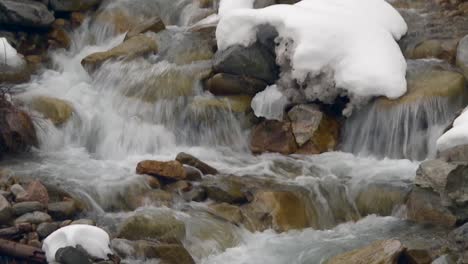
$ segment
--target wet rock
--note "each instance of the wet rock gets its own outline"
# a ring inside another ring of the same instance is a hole
[[[0,153],[8,153],[21,152],[26,150],[33,146],[37,146],[38,143],[34,126],[30,117],[27,113],[19,110],[9,103],[0,99]]]
[[[437,157],[448,162],[468,162],[468,145],[461,145],[443,151],[438,153]]]
[[[252,97],[248,96],[222,96],[224,97],[206,98],[195,98],[190,107],[196,111],[217,110],[231,111],[235,113],[247,113],[251,111],[251,105]]]
[[[456,63],[458,67],[462,70],[466,78],[468,79],[468,35],[467,35],[461,39],[458,45],[456,59]]]
[[[262,231],[265,229],[272,228],[278,232],[283,232],[295,229],[303,229],[312,226],[315,217],[311,217],[308,211],[306,203],[301,197],[292,192],[286,191],[259,191],[254,196],[254,200],[249,204],[241,208],[245,219],[244,223],[249,230]]]
[[[88,225],[95,226],[96,224],[94,220],[88,219],[79,219],[74,221],[70,224],[73,225]]]
[[[407,93],[398,99],[394,100],[383,98],[378,99],[377,103],[382,107],[390,107],[398,105],[407,104],[420,100],[429,100],[436,97],[451,98],[459,98],[463,96],[465,92],[465,79],[463,75],[454,71],[442,70],[431,68],[433,69],[424,70],[408,71],[407,76],[407,80],[408,84]]]
[[[182,152],[177,155],[176,160],[183,164],[191,166],[196,168],[202,172],[204,174],[209,174],[214,175],[218,173],[218,171],[214,168],[200,160],[193,156],[189,154]]]
[[[163,162],[151,160],[145,160],[137,164],[136,172],[139,174],[145,174],[155,176],[161,179],[166,180],[170,180],[174,181],[186,179],[186,174],[182,164],[178,161],[173,161]]]
[[[137,26],[141,21],[135,17],[130,15],[124,10],[120,8],[113,8],[111,9],[104,9],[100,12],[98,12],[94,18],[93,22],[99,24],[109,26],[114,29],[116,34],[121,34],[129,31],[133,28]]]
[[[59,220],[72,219],[76,215],[78,210],[77,209],[76,203],[73,201],[61,201],[63,202],[58,202],[50,203],[48,206],[48,213],[55,219]]]
[[[293,132],[292,131],[291,123],[273,120],[266,120],[258,125],[254,128],[251,135],[250,146],[251,151],[256,154],[267,152],[277,152],[286,155],[291,154],[297,151],[297,147]]]
[[[39,96],[33,98],[30,103],[30,107],[34,110],[41,113],[44,116],[52,121],[56,125],[60,125],[64,123],[69,120],[73,113],[73,109],[70,103],[66,101],[60,99],[49,97],[43,96]]]
[[[455,60],[456,50],[457,45],[458,41],[457,39],[443,40],[433,39],[429,39],[423,41],[415,46],[414,49],[410,49],[406,51],[406,57],[413,59],[435,58],[442,59],[452,62]]]
[[[155,189],[159,189],[161,187],[161,183],[160,182],[156,177],[151,176],[147,176],[145,177],[146,181],[151,188]]]
[[[87,10],[95,6],[96,6],[102,2],[102,0],[49,0],[52,10],[60,12],[66,12],[83,11]]]
[[[218,202],[223,202],[231,204],[241,204],[247,202],[247,197],[243,190],[244,185],[238,182],[229,180],[228,178],[221,180],[209,180],[202,183],[202,185],[206,192],[208,198]]]
[[[55,258],[59,263],[68,264],[92,264],[92,263],[89,258],[87,253],[84,250],[69,246],[70,247],[67,247],[61,248],[56,251]]]
[[[45,205],[39,202],[35,201],[30,201],[32,202],[20,202],[13,205],[13,208],[15,215],[21,215],[32,212],[37,211],[44,211],[46,207],[45,206]]]
[[[155,17],[153,18],[145,21],[139,24],[129,31],[126,36],[126,39],[129,39],[143,33],[150,32],[158,33],[166,28],[164,23],[159,17]]]
[[[169,264],[190,264],[195,263],[193,259],[188,252],[182,245],[178,244],[174,244],[160,243],[144,240],[132,241],[121,239],[113,239],[111,242],[112,249],[120,256],[123,258],[136,258],[140,259],[142,258],[149,259],[158,258],[163,262]]]
[[[184,169],[186,173],[186,176],[187,180],[192,181],[200,181],[202,178],[202,173],[197,169],[191,166],[184,165]]]
[[[49,11],[45,5],[37,1],[23,0],[0,0],[0,24],[18,26],[28,27],[41,28],[47,27],[51,25],[55,19],[53,14]]]
[[[192,201],[199,202],[206,200],[207,196],[205,189],[199,186],[193,186],[195,187],[191,190],[182,194],[183,199],[188,202]]]
[[[189,191],[192,189],[192,185],[189,182],[185,181],[176,181],[178,182],[171,183],[164,186],[164,190],[169,191],[167,192],[181,193]]]
[[[223,50],[216,52],[214,59],[214,71],[218,73],[226,73],[234,75],[245,76],[265,81],[269,84],[274,83],[278,78],[278,69],[273,55],[265,48],[261,45],[255,44],[249,47],[244,47],[239,45],[235,45]]]
[[[398,182],[384,181],[379,182],[374,182],[362,185],[363,187],[358,193],[355,199],[355,202],[360,214],[364,216],[372,214],[376,214],[382,216],[387,216],[392,215],[393,211],[397,206],[405,204],[411,189],[410,183],[397,181]]]
[[[123,238],[131,240],[152,239],[173,239],[182,240],[185,236],[185,227],[184,223],[178,220],[172,214],[163,212],[163,213],[138,214],[130,217],[123,222],[120,226],[118,234],[118,238]]]
[[[63,27],[59,27],[61,28],[55,28],[50,31],[47,36],[48,36],[49,40],[48,39],[49,47],[49,48],[54,49],[58,49],[60,48],[64,49],[68,49],[71,45],[72,41],[67,32]]]
[[[10,204],[6,198],[2,196],[0,196],[0,225],[6,224],[10,222],[12,222],[11,221],[13,217],[13,212],[12,208]]]
[[[407,259],[409,263],[420,264],[431,264],[432,262],[432,258],[429,251],[428,250],[418,249],[407,249],[404,254],[405,255],[405,259]]]
[[[28,201],[37,201],[45,205],[49,203],[49,197],[48,192],[46,188],[40,181],[36,180],[32,181],[27,185],[26,190],[27,195],[25,196],[16,196],[16,200],[17,202]]]
[[[150,189],[130,188],[124,192],[115,199],[120,200],[112,206],[111,210],[128,210],[132,211],[142,206],[149,205],[160,207],[160,206],[164,206],[168,207],[172,205],[173,198],[173,194],[169,192],[163,190],[157,189]]]
[[[300,148],[299,148],[298,153],[303,154],[316,154],[334,150],[338,143],[339,133],[340,128],[338,122],[330,117],[322,113],[318,107],[314,105],[297,105],[287,113],[292,125],[292,129],[296,142]],[[303,147],[307,142],[309,142],[308,146]]]
[[[373,243],[366,247],[345,253],[334,257],[329,260],[326,264],[357,264],[361,263],[372,264],[390,264],[397,263],[399,258],[402,254],[404,252],[404,248],[400,241],[396,240],[386,240],[384,241],[378,241]]]
[[[444,193],[447,183],[447,178],[450,173],[457,168],[457,165],[452,164],[441,160],[429,160],[421,163],[416,173],[416,176],[414,182],[417,185],[423,188],[429,188],[439,193]]]
[[[19,217],[14,221],[16,225],[17,224],[24,223],[38,224],[46,222],[50,222],[52,219],[50,215],[43,212],[37,211],[32,213],[27,213]]]
[[[433,261],[431,264],[453,264],[457,263],[455,259],[451,256],[446,254],[447,255],[443,255]]]
[[[209,209],[210,208],[212,213],[217,216],[222,218],[232,223],[237,224],[241,224],[243,219],[242,213],[240,208],[237,206],[225,203],[220,203],[222,204],[215,204],[209,205]]]
[[[123,58],[129,60],[138,57],[143,56],[150,53],[157,52],[158,48],[156,42],[152,39],[144,35],[140,34],[123,42],[123,43],[108,51],[95,53],[89,55],[82,60],[81,64],[86,68],[92,71],[98,67],[103,63],[108,60],[112,59]]]
[[[439,195],[431,190],[425,189],[415,186],[412,191],[409,197],[407,204],[408,215],[408,219],[421,223],[430,223],[438,225],[447,226],[454,226],[458,218],[447,208],[442,203]]]
[[[36,231],[41,239],[44,239],[55,231],[60,228],[60,225],[57,223],[42,223],[38,225]]]
[[[242,94],[254,96],[257,93],[263,91],[267,87],[267,83],[261,80],[256,79],[249,77],[235,75],[223,73],[218,73],[206,81],[206,87],[212,94],[217,95],[240,95]]]

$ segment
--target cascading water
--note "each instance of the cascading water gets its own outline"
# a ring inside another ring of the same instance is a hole
[[[391,214],[401,201],[392,202],[380,211],[367,204],[377,198],[375,194],[367,191],[368,187],[390,183],[391,188],[403,186],[403,196],[414,175],[418,164],[407,160],[394,160],[357,157],[351,154],[335,152],[314,156],[295,156],[287,157],[275,154],[251,155],[247,148],[248,131],[242,127],[243,118],[230,110],[229,104],[209,103],[214,97],[202,91],[200,80],[208,74],[211,67],[212,46],[187,28],[209,11],[194,6],[193,1],[121,0],[108,2],[102,10],[120,9],[129,14],[141,14],[142,19],[157,11],[168,26],[167,30],[157,34],[146,33],[158,42],[159,54],[143,59],[106,62],[90,76],[80,64],[81,60],[91,53],[108,50],[122,42],[125,35],[114,35],[115,30],[94,19],[89,19],[73,33],[73,45],[68,51],[52,51],[53,68],[44,70],[29,83],[15,87],[20,92],[14,99],[26,104],[39,94],[67,100],[73,108],[73,116],[64,125],[56,126],[46,119],[34,118],[40,140],[40,148],[25,156],[3,161],[2,165],[17,175],[38,178],[48,184],[57,185],[88,202],[92,209],[88,216],[96,219],[100,225],[114,231],[117,224],[132,215],[139,213],[170,212],[186,224],[186,237],[183,243],[198,263],[321,263],[334,254],[363,245],[377,239],[398,237],[405,241],[425,242],[426,238],[418,235],[423,228],[393,217],[369,216],[356,223],[338,224],[353,221],[372,213]],[[293,188],[306,198],[317,213],[316,227],[278,234],[271,230],[253,233],[243,227],[218,219],[207,213],[207,204],[179,201],[170,208],[149,204],[133,211],[127,203],[132,196],[149,188],[143,178],[135,174],[135,165],[143,159],[172,160],[181,151],[188,152],[215,167],[224,174],[272,181]],[[452,109],[447,109],[438,116],[428,105],[415,108],[408,106],[397,111],[405,112],[404,117],[395,118],[393,113],[387,120],[398,119],[376,128],[366,124],[378,117],[375,104],[367,110],[368,118],[352,117],[351,124],[370,131],[356,136],[347,126],[346,137],[361,145],[375,140],[368,152],[397,158],[409,156],[417,159],[426,151],[385,148],[382,154],[376,150],[383,137],[375,135],[394,127],[404,118],[435,117],[430,126],[453,114]],[[417,140],[415,135],[403,134],[403,140],[395,140],[392,145],[411,144]],[[346,142],[345,148],[357,153],[356,148]],[[404,133],[406,128],[395,128],[399,134]],[[316,229],[331,228],[325,232]],[[131,263],[145,262],[133,259]],[[376,192],[386,192],[385,187]]]
[[[377,99],[367,106],[353,114],[346,122],[343,137],[342,150],[363,155],[393,158],[405,158],[413,160],[421,160],[436,156],[436,141],[443,133],[466,103],[466,97],[449,94],[441,95],[446,87],[437,87],[438,91],[431,91],[430,84],[415,84],[417,76],[426,76],[439,73],[433,68],[447,69],[450,67],[435,60],[416,60],[408,62],[408,77],[410,90],[414,87],[414,91],[409,91],[408,97],[395,102],[383,99]]]

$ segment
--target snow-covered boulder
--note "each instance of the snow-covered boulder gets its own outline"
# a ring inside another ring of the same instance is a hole
[[[249,46],[257,41],[258,26],[269,25],[274,27],[278,33],[276,50],[277,62],[282,67],[281,80],[277,83],[283,83],[280,88],[290,97],[308,101],[319,100],[326,103],[331,103],[339,94],[349,96],[352,105],[358,103],[365,98],[376,96],[385,96],[389,98],[397,98],[406,92],[406,62],[396,41],[400,39],[407,31],[407,25],[399,13],[384,0],[361,0],[357,1],[343,0],[304,0],[294,5],[275,5],[260,9],[252,9],[254,0],[221,0],[219,12],[220,20],[216,32],[218,47],[221,51],[235,45]]]
[[[437,140],[437,149],[439,152],[443,152],[455,147],[459,146],[468,145],[468,108],[465,108],[460,116],[455,119],[453,123],[452,128],[447,131]]]
[[[108,259],[108,255],[113,253],[110,248],[110,239],[108,234],[100,228],[88,225],[71,225],[59,229],[52,233],[44,240],[42,248],[45,253],[46,253],[47,261],[52,263],[56,261],[55,257],[56,253],[60,248],[81,246],[90,256],[100,259]]]
[[[251,103],[251,106],[254,112],[257,117],[264,117],[270,120],[275,120],[282,121],[285,108],[289,102],[287,98],[281,92],[276,85],[268,87],[263,91],[256,94]]]
[[[4,71],[8,68],[18,68],[22,67],[25,63],[23,56],[17,52],[15,48],[12,47],[6,38],[2,37],[0,37],[0,70]]]

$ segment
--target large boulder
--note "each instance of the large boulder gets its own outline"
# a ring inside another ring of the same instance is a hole
[[[242,76],[245,76],[257,79],[262,80],[270,84],[274,83],[278,78],[278,69],[275,60],[275,58],[266,48],[259,44],[255,44],[249,47],[244,47],[239,45],[235,45],[223,50],[216,52],[214,60],[214,71],[220,73],[225,73]]]
[[[288,112],[288,116],[292,126],[292,130],[297,144],[300,148],[298,153],[305,154],[317,154],[334,150],[338,143],[339,133],[340,128],[338,122],[332,118],[321,112],[317,105],[297,105]]]
[[[392,264],[399,263],[400,258],[404,252],[405,249],[400,241],[396,240],[385,240],[383,241],[378,241],[371,244],[366,247],[358,249],[342,254],[336,256],[330,259],[326,264],[359,264],[363,263],[370,264]]]
[[[250,148],[252,152],[256,154],[266,152],[276,152],[287,155],[297,152],[297,146],[290,122],[285,122],[273,120],[266,120],[258,125],[252,130],[250,142]]]
[[[26,0],[0,0],[0,24],[12,26],[35,27],[40,28],[47,27],[51,25],[55,19],[54,16],[47,8],[44,4],[38,1]]]
[[[149,160],[145,160],[137,164],[136,172],[139,174],[145,174],[155,176],[167,180],[185,180],[186,176],[186,173],[182,164],[178,161],[171,161],[165,162]]]
[[[461,39],[458,45],[456,59],[456,63],[459,68],[461,68],[466,78],[468,79],[468,35],[467,35]]]
[[[130,240],[153,239],[159,239],[168,240],[172,239],[181,240],[185,239],[185,227],[184,223],[176,219],[172,214],[164,212],[152,213],[146,213],[142,212],[127,219],[119,226],[118,237]]]
[[[70,103],[66,101],[60,99],[44,96],[37,96],[32,99],[30,103],[30,107],[34,110],[40,113],[45,117],[52,121],[53,125],[61,125],[69,120],[73,113],[73,109]]]
[[[102,0],[49,0],[50,6],[54,11],[63,12],[85,11],[95,6],[96,6],[102,2]]]
[[[151,53],[157,52],[158,48],[156,41],[151,38],[144,35],[140,34],[123,42],[123,43],[115,47],[108,51],[95,53],[89,55],[82,60],[81,64],[86,68],[92,70],[97,68],[103,63],[108,60],[112,59],[123,58],[128,60]]]

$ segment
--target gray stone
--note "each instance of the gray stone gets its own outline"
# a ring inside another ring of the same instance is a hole
[[[443,255],[431,262],[433,263],[430,264],[455,264],[456,262],[453,258],[452,256],[448,255]]]
[[[292,130],[296,140],[296,143],[300,146],[304,145],[308,141],[313,137],[316,130],[318,129],[324,115],[320,110],[318,106],[314,105],[297,105],[288,112],[288,116],[291,121],[292,125]]]
[[[247,198],[245,192],[244,194],[243,187],[244,187],[241,183],[227,180],[223,181],[215,180],[211,180],[203,183],[202,185],[205,190],[207,194],[207,197],[213,200],[221,203],[223,202],[233,204],[241,204],[247,202]]]
[[[55,231],[60,228],[60,225],[57,223],[42,223],[37,226],[37,230],[36,231],[41,239],[43,239],[45,238]]]
[[[423,188],[428,188],[433,190],[439,193],[444,193],[446,187],[447,181],[447,177],[451,171],[453,171],[458,165],[451,164],[441,160],[429,160],[421,163],[416,173],[416,176],[414,181],[415,185],[419,186]]]
[[[442,159],[449,162],[468,162],[468,145],[460,145],[462,146],[457,146],[443,151],[438,153],[438,158]]]
[[[66,264],[90,264],[92,263],[89,259],[87,254],[81,250],[74,247],[65,247],[57,250],[55,257],[55,258],[59,263]]]
[[[183,164],[188,165],[194,167],[198,169],[204,174],[211,174],[213,175],[218,173],[218,171],[214,168],[195,157],[189,154],[182,152],[177,155],[176,160]]]
[[[12,219],[13,215],[13,211],[10,204],[6,198],[0,195],[0,225],[9,223]]]
[[[88,219],[79,219],[74,221],[70,224],[73,225],[79,224],[84,225],[88,225],[95,226],[96,224],[94,220]]]
[[[274,83],[278,78],[278,68],[275,61],[275,58],[266,48],[259,44],[255,44],[249,47],[244,47],[239,45],[235,45],[223,50],[218,51],[215,55],[214,60],[214,70],[218,73],[225,73],[249,77],[262,80],[270,84]]]
[[[254,95],[259,92],[264,90],[268,84],[264,81],[249,77],[242,76],[223,73],[219,73],[207,80],[206,85],[207,89],[214,95]]]
[[[27,213],[19,217],[14,221],[16,223],[14,224],[25,223],[38,224],[52,221],[52,219],[50,215],[46,213],[37,211],[32,213]]]
[[[37,211],[43,211],[45,210],[45,206],[41,203],[36,201],[32,201],[30,202],[23,202],[17,203],[13,205],[13,209],[15,213],[16,216],[21,215],[32,212]]]
[[[55,19],[53,14],[49,11],[45,5],[41,3],[36,1],[26,0],[0,0],[0,24],[17,26],[32,27],[47,27],[51,25]]]

